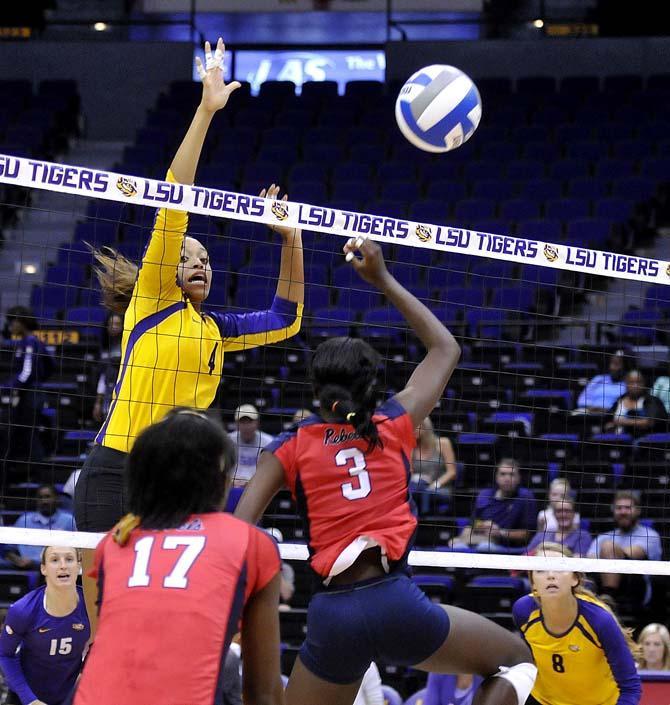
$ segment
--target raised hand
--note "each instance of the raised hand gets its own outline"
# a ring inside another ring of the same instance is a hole
[[[205,42],[205,66],[200,58],[196,57],[196,67],[203,84],[203,92],[201,102],[201,106],[206,110],[213,113],[223,108],[226,104],[230,96],[241,84],[237,81],[226,84],[223,77],[223,66],[225,51],[223,40],[219,37],[214,55],[209,42]]]
[[[279,200],[280,187],[273,183],[266,189],[262,189],[259,195],[261,197],[275,200],[288,201],[288,195],[286,194]],[[285,242],[289,240],[295,235],[295,228],[278,225],[271,225],[270,228],[273,232],[279,233]]]
[[[354,268],[362,279],[376,287],[380,288],[390,276],[383,258],[381,247],[375,242],[365,237],[360,237],[356,238],[350,238],[344,245],[343,250],[346,256],[346,261],[351,262]],[[362,256],[362,258],[355,257],[355,252],[359,252]]]

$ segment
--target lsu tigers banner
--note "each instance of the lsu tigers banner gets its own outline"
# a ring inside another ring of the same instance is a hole
[[[271,226],[278,224],[348,238],[364,235],[377,241],[450,253],[456,253],[653,283],[670,284],[670,262],[512,236],[483,232],[463,227],[424,223],[288,201],[275,200],[198,186],[189,186],[151,179],[0,154],[0,183],[159,208],[170,208],[213,217],[255,222]]]

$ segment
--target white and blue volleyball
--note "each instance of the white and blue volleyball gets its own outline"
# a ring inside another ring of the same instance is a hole
[[[437,153],[450,151],[465,143],[473,134],[480,122],[482,110],[481,97],[473,81],[459,69],[448,65],[432,65],[421,69],[412,75],[403,86],[396,101],[395,114],[397,123],[404,136],[415,146],[425,151]]]

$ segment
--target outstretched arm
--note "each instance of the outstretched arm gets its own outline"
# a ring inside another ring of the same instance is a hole
[[[273,231],[279,233],[282,238],[282,245],[280,269],[276,292],[276,296],[300,304],[304,303],[304,275],[302,233],[301,229],[287,227],[277,225],[270,227]],[[279,186],[272,184],[267,190],[263,189],[260,193],[261,198],[277,199],[280,191]],[[285,194],[281,200],[287,201],[289,195]]]
[[[371,240],[360,238],[348,240],[344,247],[345,254],[360,252],[362,259],[354,257],[351,261],[358,274],[366,281],[380,289],[386,297],[401,313],[427,350],[426,355],[411,376],[403,390],[395,397],[408,412],[414,425],[418,425],[433,409],[442,395],[449,379],[458,362],[461,352],[460,347],[452,335],[428,308],[398,282],[387,270],[379,245]]]
[[[239,82],[225,83],[223,79],[223,59],[225,47],[220,37],[213,56],[209,42],[205,43],[206,69],[199,58],[195,59],[203,84],[202,98],[189,127],[172,161],[167,177],[168,181],[189,185],[193,183],[205,138],[214,114],[225,106],[232,92],[240,86]],[[176,269],[179,264],[184,235],[188,225],[188,214],[183,211],[159,209],[150,241],[143,258],[138,279],[137,293],[140,298],[180,300],[181,294],[176,283]]]

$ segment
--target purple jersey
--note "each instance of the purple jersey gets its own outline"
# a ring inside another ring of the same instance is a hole
[[[44,609],[45,586],[30,592],[11,606],[0,634],[0,665],[7,683],[25,705],[37,699],[52,705],[61,705],[71,693],[82,666],[82,658],[86,644],[90,636],[90,627],[82,590],[78,586],[79,603],[72,613],[64,617],[53,617]]]

